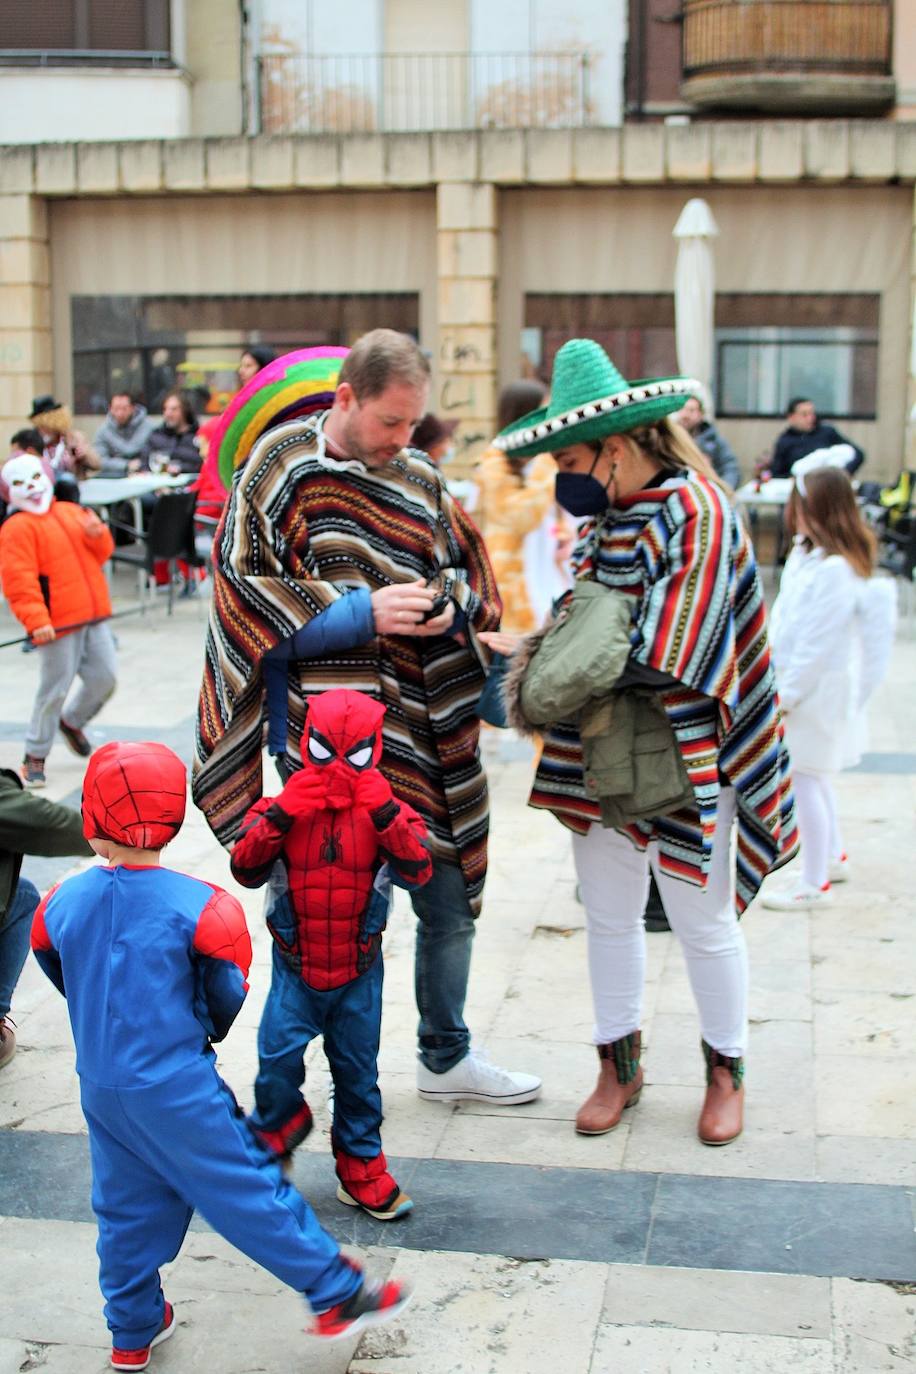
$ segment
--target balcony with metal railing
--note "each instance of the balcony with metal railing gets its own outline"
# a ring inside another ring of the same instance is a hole
[[[879,112],[893,103],[895,90],[892,74],[892,5],[889,0],[684,0],[682,13],[683,99],[700,108],[770,113],[823,113],[866,114]]]
[[[339,134],[452,130],[582,127],[592,122],[588,54],[581,52],[531,52],[523,53],[393,53],[335,56],[265,53],[258,58],[258,103],[263,134]]]

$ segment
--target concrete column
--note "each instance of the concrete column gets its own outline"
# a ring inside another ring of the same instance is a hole
[[[437,389],[431,406],[440,417],[460,420],[456,436],[456,475],[468,469],[496,431],[496,301],[498,236],[496,188],[487,182],[439,182],[437,192],[438,292]]]
[[[47,208],[42,198],[27,194],[0,194],[0,449],[4,453],[10,435],[27,424],[33,397],[52,390],[49,246]]]

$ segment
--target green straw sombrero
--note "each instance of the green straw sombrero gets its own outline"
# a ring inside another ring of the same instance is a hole
[[[563,345],[556,355],[551,385],[551,398],[547,405],[526,415],[502,431],[494,441],[496,447],[515,457],[530,457],[542,452],[560,449],[579,442],[588,442],[650,424],[680,409],[689,397],[701,395],[703,388],[697,380],[685,377],[646,379],[630,383],[626,381],[600,345],[591,339],[573,339]]]

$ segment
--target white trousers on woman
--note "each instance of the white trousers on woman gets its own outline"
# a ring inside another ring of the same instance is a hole
[[[586,909],[589,965],[595,1016],[594,1043],[609,1044],[629,1034],[641,1026],[647,940],[643,923],[651,863],[669,922],[682,947],[705,1041],[722,1055],[738,1058],[746,1052],[747,1036],[748,974],[746,944],[735,914],[730,849],[731,831],[736,809],[734,789],[728,787],[720,792],[718,816],[706,889],[659,873],[656,844],[640,852],[626,836],[593,823],[586,835],[575,835],[572,842],[581,898]]]
[[[843,844],[838,821],[835,792],[829,775],[794,771],[793,779],[801,843],[802,871],[804,882],[821,889],[828,881],[830,860],[839,859],[843,852]]]

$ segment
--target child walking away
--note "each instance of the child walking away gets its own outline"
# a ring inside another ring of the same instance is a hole
[[[424,885],[432,871],[422,818],[407,804],[397,801],[380,770],[384,706],[359,692],[343,689],[324,693],[310,700],[303,737],[307,744],[302,769],[293,774],[278,797],[261,799],[247,814],[232,853],[232,873],[241,884],[253,887],[272,881],[267,921],[274,940],[272,983],[258,1031],[259,1069],[255,1087],[256,1109],[251,1122],[267,1144],[286,1160],[312,1128],[312,1114],[302,1092],[306,1046],[322,1034],[335,1089],[332,1143],[339,1182],[338,1199],[384,1222],[404,1216],[413,1206],[388,1171],[381,1145],[382,1104],[377,1082],[383,975],[381,941],[389,910],[391,878],[408,888]]]
[[[794,465],[796,483],[787,508],[787,531],[795,538],[771,618],[771,635],[778,688],[792,764],[802,849],[802,877],[792,889],[764,894],[763,906],[781,911],[817,907],[832,902],[831,884],[848,879],[849,866],[839,828],[832,775],[858,762],[865,744],[866,726],[864,707],[887,670],[895,628],[895,591],[892,581],[874,577],[875,540],[861,517],[847,472],[838,466],[823,466],[818,452]]]
[[[116,648],[108,621],[112,611],[108,588],[102,568],[114,548],[111,533],[94,513],[74,503],[54,500],[51,483],[37,458],[23,454],[4,465],[11,513],[0,529],[0,583],[12,611],[39,650],[40,680],[28,728],[21,774],[27,787],[45,786],[45,761],[59,727],[69,747],[82,758],[93,752],[83,727],[95,716],[114,691],[116,683]],[[67,699],[75,679],[81,679],[76,691]]]
[[[371,1282],[340,1250],[249,1128],[231,1092],[216,1072],[212,1043],[226,1036],[245,998],[251,947],[241,905],[218,887],[159,866],[161,850],[181,828],[186,802],[185,766],[168,748],[157,743],[108,743],[94,754],[82,786],[84,831],[91,845],[108,862],[66,881],[47,895],[35,914],[31,944],[45,972],[67,998],[92,1162],[92,1202],[99,1228],[100,1283],[113,1342],[111,1365],[120,1371],[145,1369],[153,1346],[173,1335],[176,1315],[161,1291],[159,1268],[176,1257],[195,1209],[232,1244],[306,1297],[315,1315],[310,1334],[334,1340],[397,1315],[409,1297],[402,1284]]]

